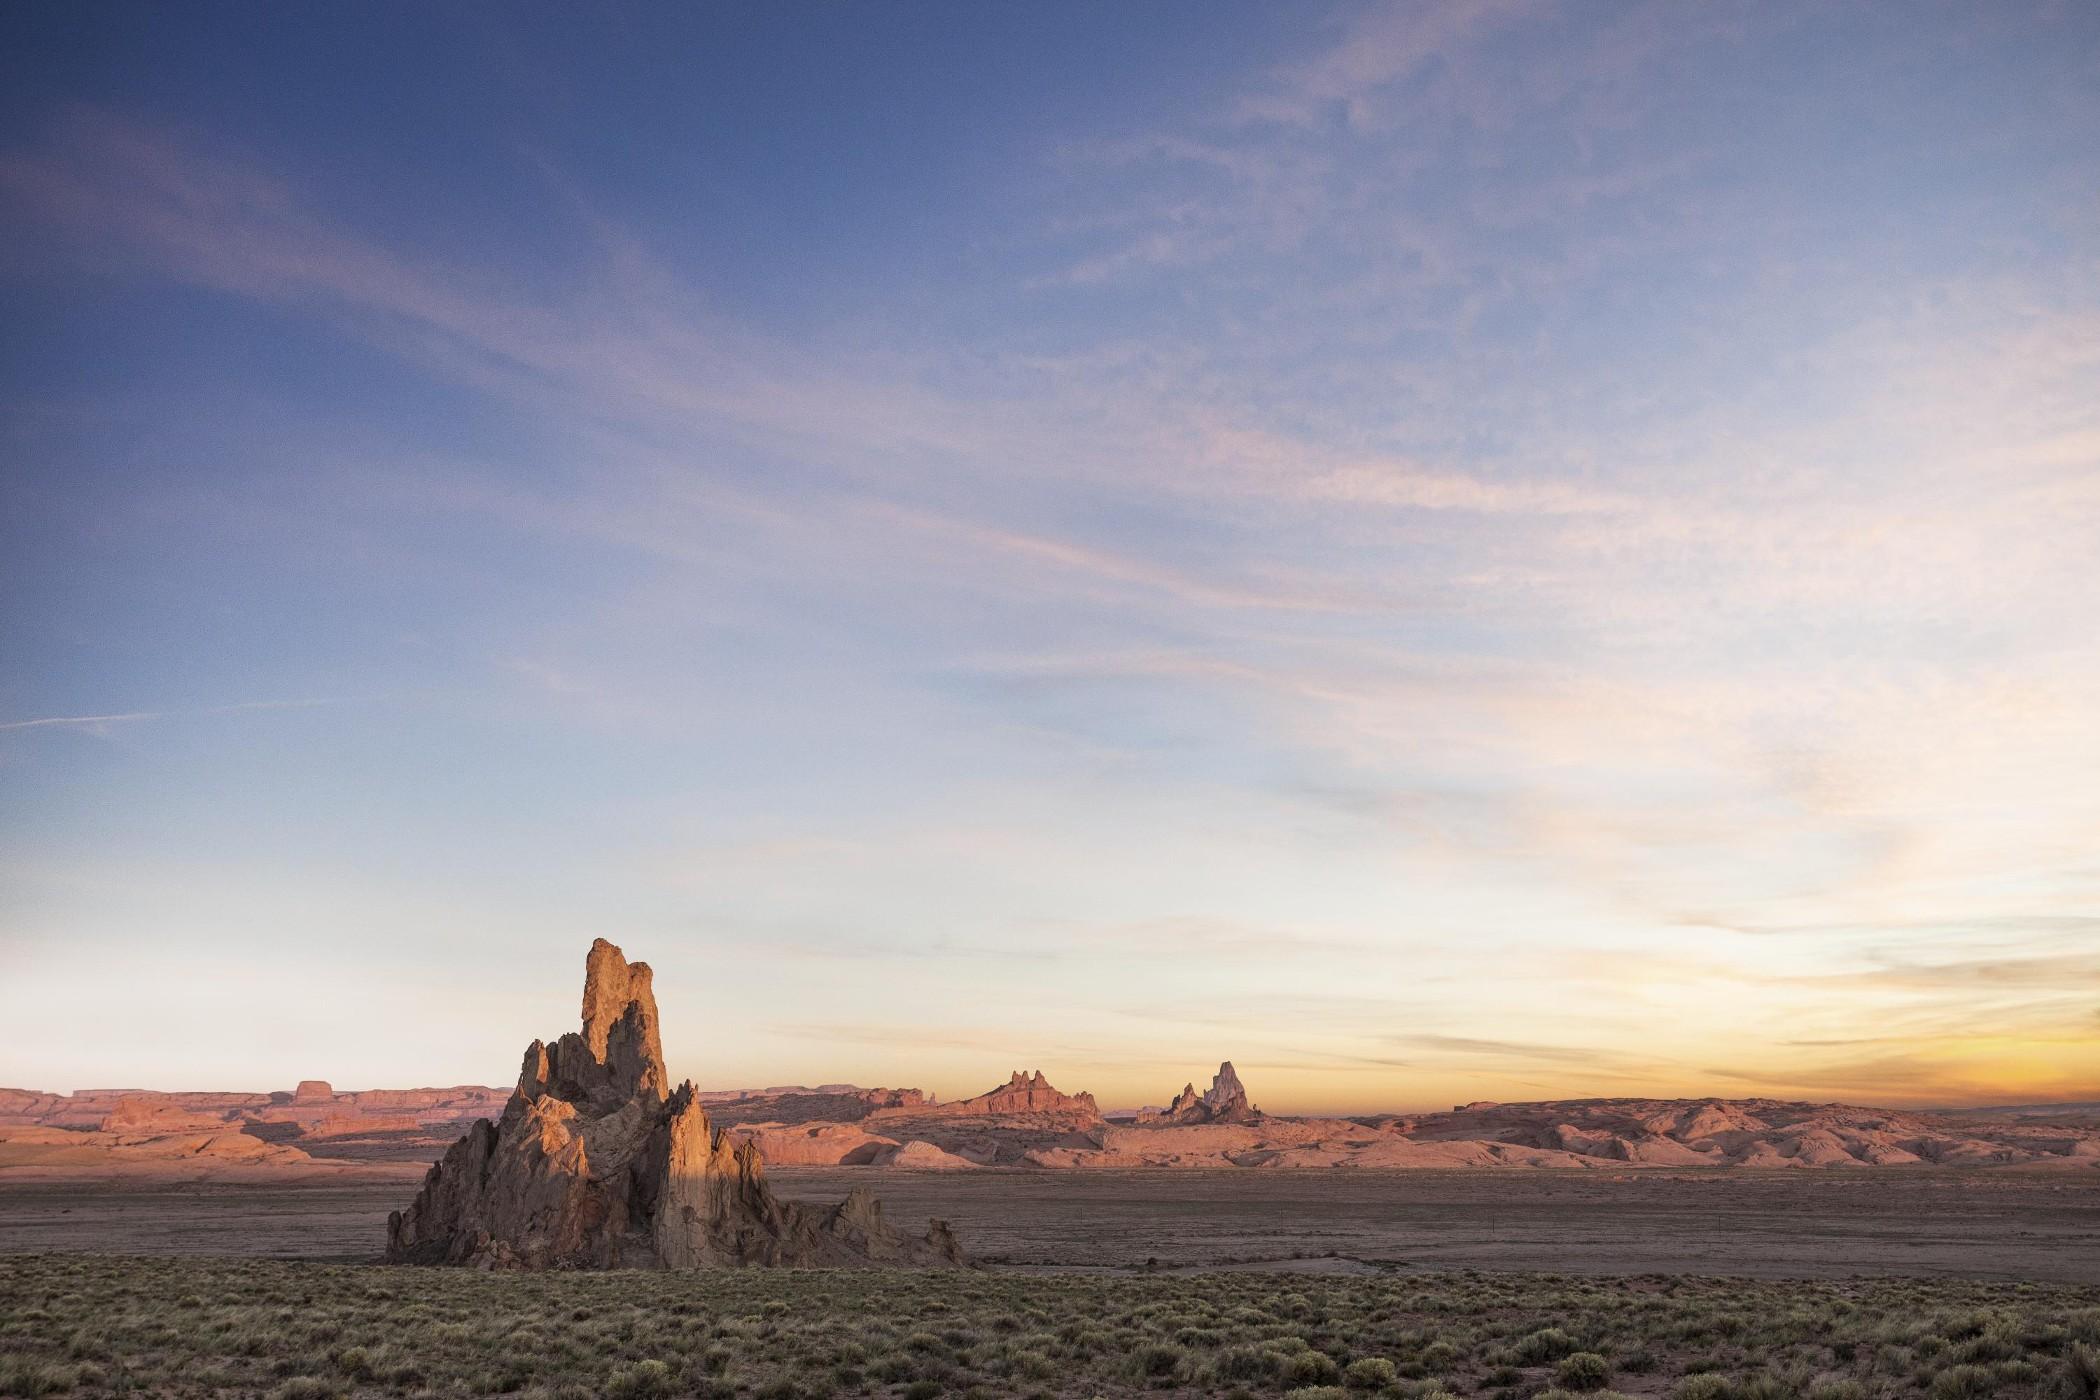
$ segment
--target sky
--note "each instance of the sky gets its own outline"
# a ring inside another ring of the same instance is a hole
[[[847,1081],[972,1094],[1025,1067],[1116,1107],[1158,1102],[1230,1057],[1264,1108],[1315,1113],[1652,1093],[1932,1104],[2100,1099],[2100,16],[2090,3],[942,4],[143,6],[37,1],[0,9],[0,1083],[55,1090],[509,1083],[525,1042],[573,1027],[585,948],[602,935],[655,966],[670,1069],[709,1088]]]

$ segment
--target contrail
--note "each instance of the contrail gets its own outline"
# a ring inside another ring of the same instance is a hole
[[[304,708],[346,703],[349,697],[324,697],[300,699],[252,701],[188,710],[142,711],[92,715],[43,717],[0,723],[0,732],[47,727],[75,727],[93,729],[113,724],[168,718],[195,717],[255,710]]]

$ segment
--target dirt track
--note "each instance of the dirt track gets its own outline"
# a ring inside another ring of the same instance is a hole
[[[1596,1274],[1675,1273],[1824,1277],[1887,1273],[2100,1283],[2100,1174],[1951,1171],[1712,1173],[1385,1172],[905,1173],[786,1167],[769,1174],[786,1197],[837,1201],[854,1185],[873,1185],[900,1227],[937,1214],[949,1219],[978,1258],[1015,1267],[1217,1267],[1542,1269]],[[384,1235],[386,1213],[413,1195],[413,1184],[155,1187],[0,1184],[0,1253],[54,1250],[133,1253],[245,1254],[346,1259],[372,1258]]]

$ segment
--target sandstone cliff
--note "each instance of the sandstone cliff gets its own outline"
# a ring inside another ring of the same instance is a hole
[[[923,1238],[906,1238],[886,1224],[876,1198],[862,1189],[828,1210],[776,1199],[765,1180],[759,1148],[715,1129],[690,1080],[671,1092],[662,1053],[651,970],[600,938],[587,955],[581,1031],[527,1047],[518,1083],[498,1121],[479,1121],[429,1172],[413,1205],[390,1218],[387,1256],[395,1262],[469,1264],[490,1268],[926,1265],[959,1264],[960,1248],[944,1223],[935,1220]]]

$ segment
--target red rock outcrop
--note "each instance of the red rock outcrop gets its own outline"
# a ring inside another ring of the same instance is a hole
[[[302,1142],[361,1137],[379,1134],[415,1134],[423,1127],[414,1115],[328,1115],[302,1125],[298,1140]]]
[[[796,1087],[750,1091],[703,1091],[701,1097],[716,1124],[795,1124],[811,1122],[848,1123],[859,1121],[879,1109],[921,1108],[931,1102],[920,1089],[865,1089],[849,1085],[829,1085],[814,1089]]]
[[[897,1148],[898,1139],[869,1133],[853,1123],[826,1122],[795,1125],[722,1125],[737,1137],[755,1142],[764,1161],[776,1166],[842,1166],[867,1165],[878,1161],[884,1152]],[[711,1112],[710,1117],[720,1125],[720,1118]]]
[[[1136,1121],[1149,1125],[1225,1122],[1236,1123],[1251,1122],[1263,1115],[1250,1103],[1245,1089],[1230,1061],[1222,1062],[1209,1090],[1199,1096],[1191,1082],[1159,1113],[1141,1113]]]
[[[1009,1081],[975,1097],[946,1104],[924,1104],[872,1110],[867,1116],[869,1120],[1012,1116],[1050,1114],[1092,1121],[1100,1120],[1099,1109],[1091,1093],[1065,1094],[1055,1089],[1039,1070],[1031,1074],[1016,1070],[1011,1073]]]
[[[915,1139],[884,1150],[871,1159],[873,1165],[903,1170],[927,1171],[976,1170],[980,1164],[967,1158],[946,1151],[928,1142]]]
[[[226,1114],[188,1110],[165,1103],[152,1096],[132,1095],[117,1100],[97,1126],[100,1131],[133,1135],[168,1134],[186,1132],[220,1132],[239,1125],[229,1123]]]
[[[962,1252],[944,1222],[934,1221],[923,1238],[905,1238],[884,1222],[879,1201],[862,1189],[829,1210],[776,1199],[766,1183],[759,1148],[713,1127],[691,1081],[669,1092],[649,965],[628,963],[617,947],[599,938],[588,954],[581,1031],[528,1046],[517,1087],[497,1122],[480,1121],[429,1170],[415,1203],[390,1218],[387,1257],[394,1262],[470,1264],[489,1268],[927,1265],[959,1265]]]

